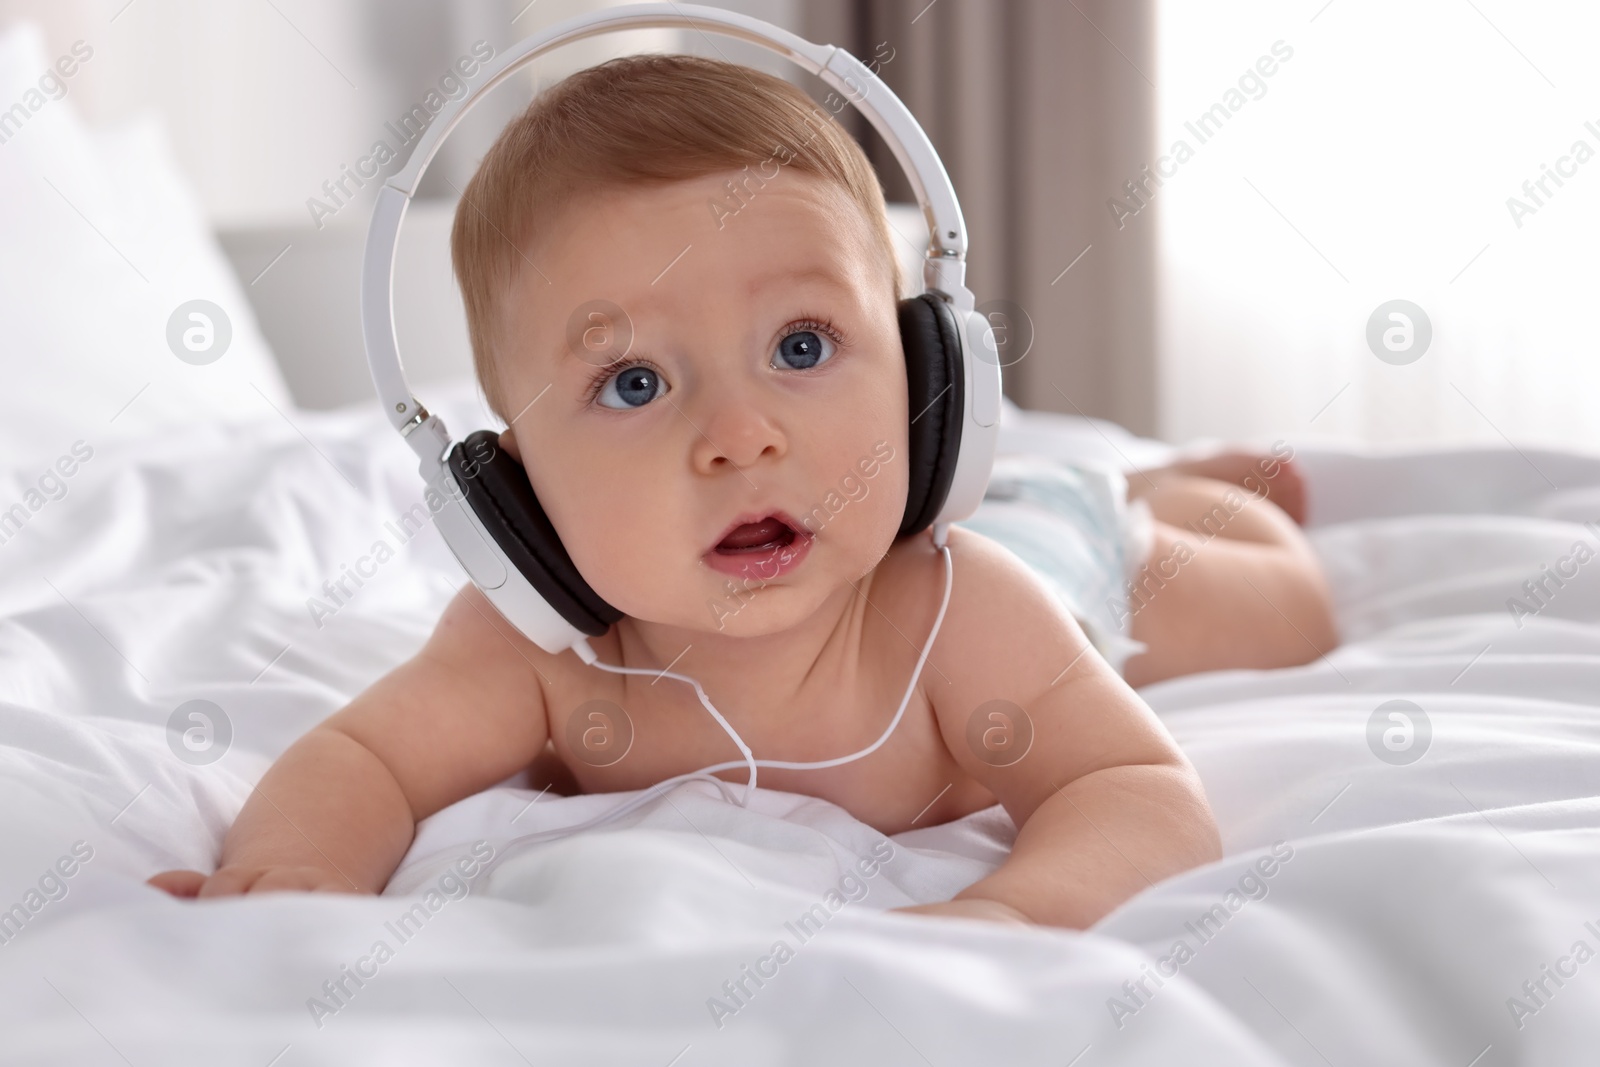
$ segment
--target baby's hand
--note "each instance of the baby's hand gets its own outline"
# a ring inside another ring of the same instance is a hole
[[[148,879],[146,883],[178,897],[213,897],[279,891],[366,893],[340,874],[309,866],[246,867],[242,866],[224,866],[209,876],[194,870],[171,870],[159,873]]]
[[[969,898],[889,909],[894,912],[959,917],[1026,925],[1035,925],[1023,913],[1008,905],[995,901],[978,898]]]

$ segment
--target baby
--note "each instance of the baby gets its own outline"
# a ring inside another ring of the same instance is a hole
[[[543,94],[499,136],[462,196],[452,240],[481,387],[506,429],[499,446],[518,459],[578,570],[624,617],[591,643],[601,662],[692,675],[759,758],[813,762],[858,751],[879,737],[899,704],[945,595],[945,559],[927,531],[896,539],[907,497],[908,384],[895,307],[902,286],[880,186],[859,146],[792,84],[743,67],[686,56],[632,56],[585,70]],[[1334,644],[1325,586],[1295,523],[1266,496],[1296,502],[1299,475],[1273,457],[1227,454],[1117,479],[1058,464],[1121,524],[1110,564],[1126,610],[1098,627],[1144,647],[1117,673],[1077,620],[1092,613],[998,542],[960,524],[947,531],[953,582],[946,614],[900,725],[872,755],[825,770],[763,770],[760,786],[825,798],[886,835],[937,824],[1002,803],[1019,830],[1008,860],[951,900],[899,910],[1085,929],[1147,884],[1220,857],[1220,840],[1195,770],[1131,685],[1204,668],[1301,664]],[[685,684],[606,672],[531,644],[470,583],[451,601],[424,647],[290,747],[265,775],[228,833],[216,872],[166,871],[149,881],[175,895],[208,897],[275,890],[381,892],[428,816],[524,771],[582,793],[633,791],[741,754]],[[597,700],[625,709],[633,742],[620,759],[587,753],[584,706]],[[997,466],[998,507],[1018,505],[1041,484]],[[1231,494],[1239,503],[1205,544],[1186,526]],[[1125,555],[1119,533],[1148,511],[1139,560]],[[817,509],[846,477],[869,488],[838,509]],[[1141,596],[1138,580],[1182,545],[1191,550]],[[628,335],[625,348],[586,336],[596,321]],[[752,576],[731,601],[729,576]]]

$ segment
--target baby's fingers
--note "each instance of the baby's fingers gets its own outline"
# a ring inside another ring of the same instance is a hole
[[[275,891],[320,891],[357,893],[362,892],[341,876],[312,867],[287,867],[268,870],[251,885],[250,892],[255,893]]]
[[[146,883],[178,897],[189,898],[207,898],[265,892],[283,891],[367,893],[336,873],[309,866],[283,867],[249,867],[225,866],[208,876],[197,871],[177,870],[162,872],[149,878]]]
[[[163,890],[176,897],[191,898],[195,896],[206,881],[208,876],[200,872],[191,870],[169,870],[154,875],[147,880],[146,884]]]
[[[244,894],[251,891],[254,884],[267,872],[268,868],[224,866],[212,874],[201,887],[197,896],[203,898]]]

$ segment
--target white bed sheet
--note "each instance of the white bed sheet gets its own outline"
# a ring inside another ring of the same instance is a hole
[[[1504,601],[1593,532],[1580,524],[1600,517],[1600,457],[1506,449],[1376,455],[1304,446],[1316,540],[1338,592],[1343,648],[1303,669],[1194,675],[1143,690],[1200,770],[1223,832],[1226,859],[1148,888],[1084,934],[886,915],[898,904],[944,899],[1000,862],[1015,831],[999,808],[888,841],[828,802],[763,789],[747,811],[692,783],[606,830],[512,857],[458,900],[449,865],[534,829],[582,820],[616,797],[542,798],[508,783],[431,818],[382,898],[286,895],[181,903],[141,884],[160,868],[212,866],[232,817],[275,754],[420,644],[462,575],[428,527],[318,628],[306,603],[421,499],[410,455],[375,412],[342,411],[103,448],[0,552],[0,919],[77,847],[93,853],[0,949],[0,1061],[22,1063],[386,1064],[1123,1063],[1504,1065],[1574,1062],[1600,1034],[1600,964],[1571,957],[1575,941],[1600,951],[1600,564],[1587,564],[1519,628]],[[1145,463],[1168,451],[1103,424],[1031,414],[1007,425],[1006,446]],[[1390,766],[1368,749],[1367,721],[1380,702],[1412,699],[1432,721],[1432,745],[1418,763]],[[234,740],[217,762],[195,767],[172,754],[165,725],[177,705],[198,697],[225,709]],[[895,850],[860,898],[830,909],[828,892],[876,846]],[[783,939],[794,951],[741,1004],[724,991]],[[468,389],[437,401],[459,435],[479,421]],[[322,988],[366,957],[367,980],[336,1002]],[[20,497],[35,472],[0,470],[0,508]],[[816,905],[820,932],[802,941],[791,924]],[[1247,875],[1276,844],[1281,859],[1263,879]],[[394,923],[422,900],[405,940]],[[1216,907],[1207,938],[1192,926]],[[1544,978],[1537,1005],[1521,985]],[[1557,987],[1540,968],[1572,971]]]

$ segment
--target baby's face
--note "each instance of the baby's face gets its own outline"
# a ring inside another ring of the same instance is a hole
[[[506,308],[500,370],[512,432],[537,495],[582,575],[606,601],[633,618],[738,637],[777,633],[807,618],[831,594],[870,571],[891,547],[907,497],[907,385],[891,282],[864,215],[848,195],[827,182],[787,168],[760,189],[751,181],[741,207],[727,195],[727,173],[661,186],[605,190],[573,204],[531,249]],[[771,515],[801,528],[755,521],[727,539],[731,527]]]

